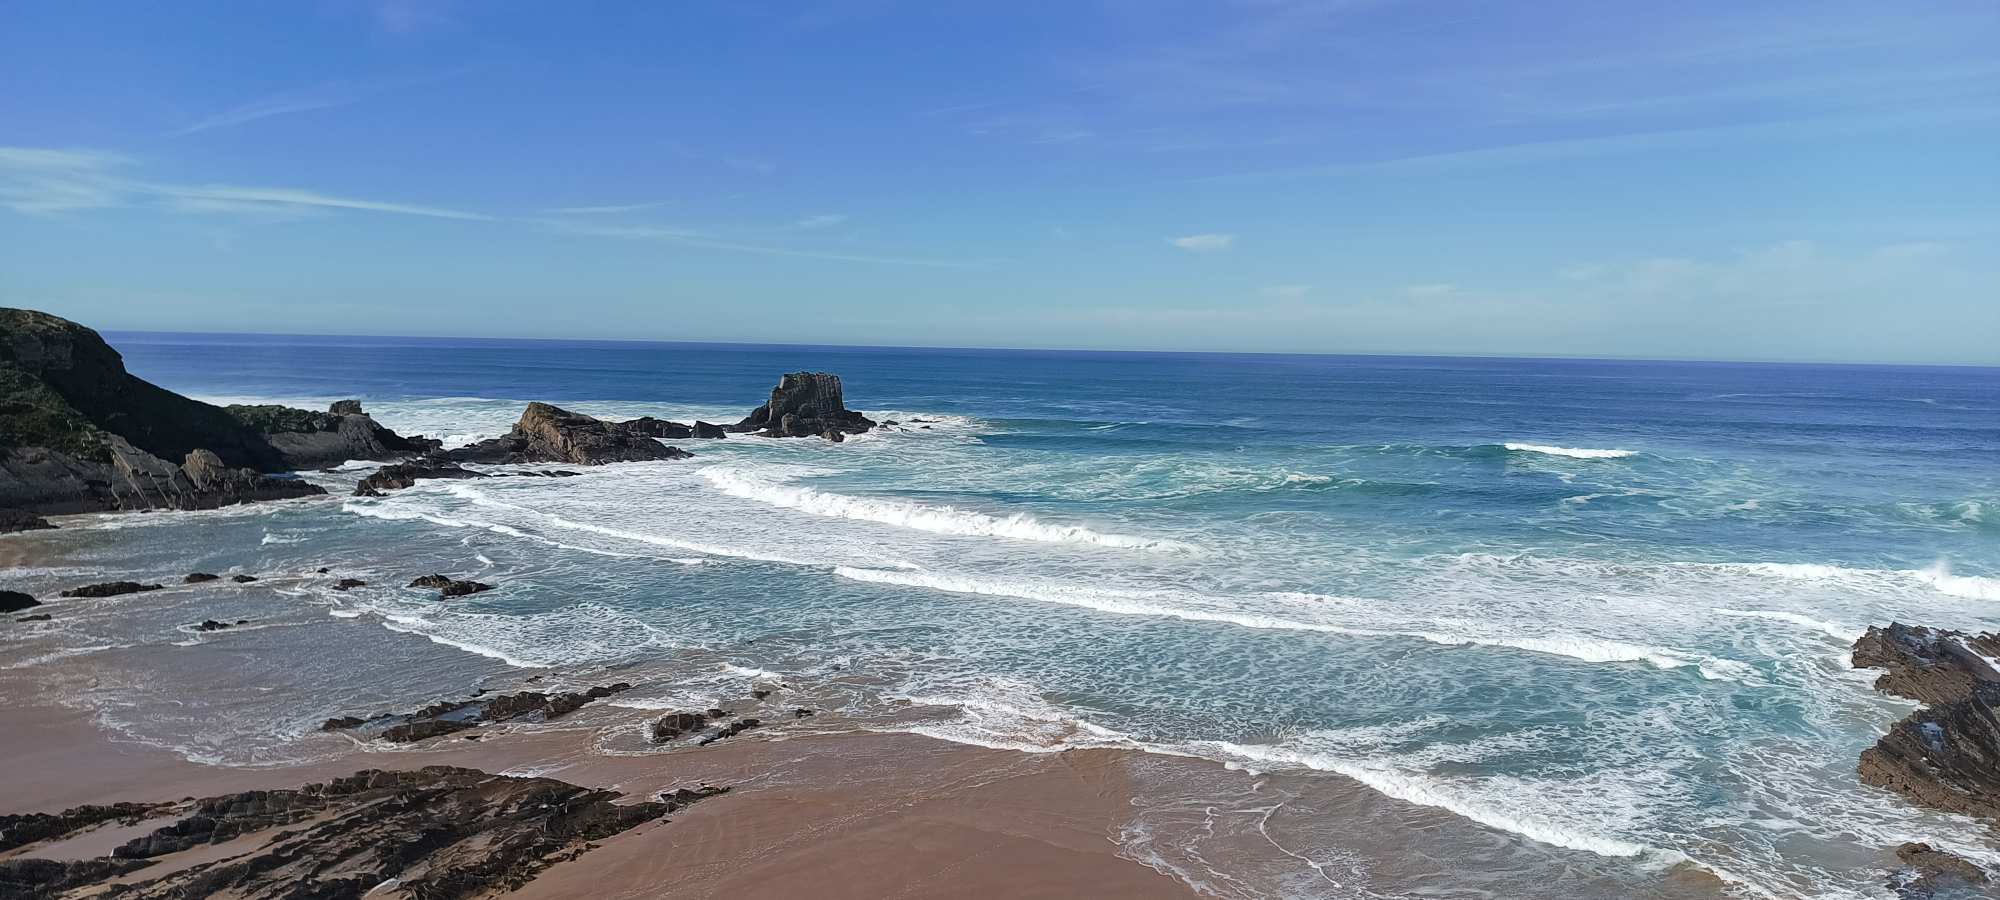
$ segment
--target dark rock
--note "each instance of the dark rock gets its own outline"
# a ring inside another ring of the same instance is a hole
[[[118,803],[109,805],[88,805],[73,807],[59,814],[39,813],[0,815],[0,853],[31,844],[62,837],[85,828],[114,821],[133,825],[155,814],[166,804]]]
[[[743,718],[703,735],[697,742],[697,746],[705,746],[714,742],[736,736],[746,731],[761,727],[762,721],[756,718]]]
[[[350,730],[380,719],[394,720],[376,736],[389,742],[410,743],[469,729],[487,723],[505,721],[538,714],[545,721],[560,718],[592,702],[629,689],[631,684],[621,683],[592,687],[585,691],[553,694],[532,691],[496,696],[491,698],[441,702],[410,713],[394,716],[378,716],[368,719],[352,716],[329,719],[321,727],[322,731]]]
[[[152,861],[105,858],[63,861],[33,858],[16,858],[0,861],[0,898],[34,900],[64,896],[74,889],[91,885],[153,865]]]
[[[333,586],[334,589],[343,591],[358,587],[365,586],[367,582],[363,580],[350,578],[344,578],[338,580]]]
[[[353,492],[355,496],[380,496],[388,491],[410,487],[420,480],[429,479],[467,479],[488,477],[483,473],[465,469],[457,463],[446,460],[426,459],[417,461],[387,465],[360,480]]]
[[[634,420],[642,424],[607,422],[539,402],[530,404],[509,434],[453,450],[446,454],[452,461],[504,464],[560,462],[581,465],[595,465],[612,462],[681,459],[693,456],[685,451],[661,444],[645,431],[659,420]]]
[[[51,614],[43,613],[18,618],[14,621],[24,623],[50,621],[52,618]]]
[[[762,700],[770,696],[772,691],[768,689],[761,689],[755,689],[751,692],[753,699]]]
[[[315,570],[315,574],[329,574],[330,569],[326,567],[321,567]]]
[[[420,577],[412,581],[408,587],[414,588],[435,589],[439,591],[441,598],[447,599],[492,590],[492,585],[470,580],[457,580],[439,573]]]
[[[799,372],[784,375],[767,402],[728,430],[739,432],[758,432],[769,437],[801,437],[839,433],[843,435],[864,433],[876,425],[864,416],[845,407],[841,382],[838,376],[828,373]]]
[[[811,717],[816,715],[816,711],[808,708],[795,708],[794,713],[795,719],[802,719]]]
[[[665,803],[669,814],[689,806],[698,801],[726,793],[731,789],[727,786],[714,786],[704,783],[699,788],[680,788],[670,792],[663,792],[657,797],[661,802]]]
[[[240,584],[249,583],[257,581],[257,577],[245,574],[239,574],[231,576],[230,580],[235,583]]]
[[[652,724],[651,734],[653,743],[663,743],[706,726],[708,717],[701,713],[685,712],[669,714]]]
[[[195,627],[197,631],[209,632],[232,628],[231,624],[210,619],[211,620],[205,620]]]
[[[358,401],[343,401],[335,404],[327,414],[276,406],[251,406],[233,405],[224,408],[232,417],[260,435],[277,451],[289,468],[306,469],[339,464],[351,460],[391,460],[440,450],[441,442],[419,436],[406,438],[376,423],[360,411]],[[343,412],[344,404],[352,404],[353,412]]]
[[[721,439],[727,437],[727,430],[722,426],[697,420],[692,427],[692,437],[699,439]]]
[[[38,606],[39,602],[31,595],[20,592],[5,590],[0,590],[0,614],[17,612]]]
[[[616,792],[582,788],[551,779],[497,776],[462,768],[435,766],[408,772],[363,771],[351,776],[291,790],[259,790],[186,801],[158,811],[181,814],[179,821],[116,848],[112,857],[78,863],[15,859],[0,864],[0,884],[22,886],[5,895],[36,898],[72,891],[137,900],[166,900],[226,896],[243,900],[361,900],[386,883],[396,884],[395,896],[456,900],[498,895],[522,886],[551,865],[580,856],[608,838],[722,791],[705,787],[652,802],[622,804]],[[247,835],[260,835],[238,854],[119,886],[95,886],[157,857],[198,847],[219,845]]]
[[[728,716],[729,712],[720,708],[711,708],[706,711],[706,715],[712,719],[718,719]]]
[[[1885,628],[1873,627],[1854,644],[1854,666],[1885,670],[1876,682],[1877,689],[1927,704],[1890,728],[1890,732],[1862,754],[1857,772],[1864,783],[1892,791],[1922,806],[1992,820],[2000,817],[2000,675],[1986,658],[2000,655],[2000,635],[1967,633],[1894,623]]]
[[[0,449],[0,507],[40,514],[164,508],[207,509],[236,503],[322,494],[323,490],[302,481],[267,476],[293,467],[268,439],[220,408],[186,398],[128,374],[118,353],[88,328],[46,313],[0,308]]]
[[[102,598],[147,591],[161,590],[162,584],[145,584],[129,581],[118,581],[90,585],[63,591],[59,595],[66,598]]]
[[[358,400],[348,399],[333,402],[329,408],[329,413],[336,416],[359,415],[365,414],[361,404]]]
[[[0,509],[0,534],[36,530],[52,530],[56,527],[40,516],[23,510],[13,509]]]
[[[220,576],[210,573],[197,572],[188,574],[182,579],[182,583],[187,584],[193,584],[209,582],[218,580]]]
[[[1974,863],[1950,852],[1934,848],[1929,844],[1912,842],[1903,844],[1896,849],[1896,855],[1907,867],[1887,884],[1905,900],[1927,900],[1961,890],[1967,891],[1990,884],[1991,879],[1987,872]]]
[[[647,417],[643,417],[614,424],[617,428],[628,433],[661,439],[684,439],[696,436],[694,427],[684,424]]]

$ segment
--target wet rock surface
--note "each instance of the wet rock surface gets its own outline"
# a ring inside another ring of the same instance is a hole
[[[494,586],[476,581],[455,579],[439,573],[420,577],[412,581],[408,586],[412,588],[433,589],[438,590],[441,598],[448,599],[492,590]]]
[[[0,590],[0,613],[12,613],[32,608],[40,605],[39,601],[29,594],[14,591]]]
[[[666,424],[649,418],[630,422],[609,422],[544,403],[530,403],[508,434],[447,452],[446,457],[452,461],[495,464],[558,463],[593,465],[616,462],[685,459],[693,454],[660,443],[647,432]]]
[[[404,437],[378,424],[361,410],[357,401],[340,401],[323,413],[278,406],[255,406],[235,405],[224,407],[231,417],[263,437],[290,469],[307,469],[335,465],[351,460],[390,460],[439,450],[441,442],[420,436]]]
[[[484,473],[466,469],[455,462],[436,459],[414,461],[384,466],[359,481],[353,492],[354,496],[379,497],[389,491],[411,487],[420,480],[433,479],[468,479],[489,477]]]
[[[2000,679],[2000,673],[1988,659],[2000,656],[2000,635],[1968,633],[1895,623],[1885,627],[1872,627],[1853,646],[1854,666],[1884,670],[1875,683],[1878,690],[1927,704],[1895,725],[1875,745],[1862,753],[1857,772],[1864,783],[1890,790],[1921,806],[2000,822]]]
[[[321,731],[354,731],[394,743],[412,743],[477,727],[483,724],[536,716],[542,721],[551,721],[571,713],[592,702],[629,689],[632,685],[620,682],[576,692],[554,693],[528,691],[492,697],[440,702],[406,714],[379,714],[369,717],[350,715],[327,720],[321,727]]]
[[[15,509],[0,509],[0,534],[36,530],[51,530],[57,528],[40,516],[26,511]]]
[[[25,886],[16,896],[43,897],[100,881],[161,856],[241,839],[257,842],[241,853],[210,864],[185,867],[114,890],[117,897],[153,900],[222,896],[250,900],[354,900],[366,896],[446,900],[491,895],[518,888],[558,861],[577,858],[598,842],[727,790],[707,786],[676,791],[656,801],[621,804],[617,792],[584,788],[551,779],[500,776],[463,768],[436,766],[408,772],[367,771],[294,790],[249,791],[186,802],[172,807],[179,820],[117,848],[112,859],[73,863],[14,859],[0,878],[19,877]]]
[[[65,598],[103,598],[163,589],[161,584],[146,584],[130,581],[115,581],[89,585],[62,591],[60,595]]]
[[[1896,856],[1905,864],[1905,868],[1893,874],[1887,885],[1905,900],[1945,900],[1954,896],[1968,898],[1990,896],[1983,889],[1991,884],[1991,876],[1977,865],[1955,854],[1934,848],[1926,843],[1910,842],[1896,848]]]
[[[185,575],[182,580],[182,584],[194,584],[210,582],[219,580],[220,576],[210,573],[196,572]]]
[[[861,414],[845,407],[841,380],[836,374],[817,372],[797,372],[784,375],[766,403],[751,412],[747,417],[727,430],[738,432],[754,432],[769,437],[798,437],[821,436],[836,441],[844,440],[845,435],[863,433],[875,427],[875,423]]]

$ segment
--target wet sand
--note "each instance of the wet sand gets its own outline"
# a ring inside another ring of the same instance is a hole
[[[1164,898],[1194,896],[1175,879],[1118,855],[1117,835],[1132,806],[1126,753],[1115,751],[1025,754],[963,746],[914,735],[865,733],[740,741],[668,754],[609,756],[593,754],[581,729],[514,733],[483,741],[445,741],[442,749],[354,751],[324,763],[272,768],[229,768],[192,764],[163,749],[112,740],[79,711],[43,706],[14,706],[1,729],[0,813],[52,811],[84,803],[169,800],[264,788],[293,787],[366,768],[407,769],[444,764],[539,775],[623,792],[632,799],[701,782],[733,786],[732,792],[614,838],[574,861],[560,864],[512,896],[638,898],[721,897],[1043,897]],[[72,840],[64,856],[115,842],[99,833]]]

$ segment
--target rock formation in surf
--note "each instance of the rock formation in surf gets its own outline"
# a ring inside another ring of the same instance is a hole
[[[608,422],[540,402],[530,403],[508,434],[447,452],[444,456],[451,461],[495,464],[562,463],[589,465],[618,462],[680,459],[692,457],[691,453],[658,442],[651,432],[659,429],[660,420],[644,419],[631,422]]]
[[[22,833],[27,849],[0,863],[0,885],[10,897],[55,897],[79,890],[137,900],[226,896],[246,900],[356,900],[368,896],[463,898],[494,896],[521,887],[551,865],[583,855],[604,840],[727,790],[717,787],[679,790],[654,801],[621,804],[618,792],[584,788],[547,778],[501,776],[455,767],[433,766],[414,771],[368,771],[291,790],[258,790],[175,803],[82,807],[58,815],[0,816],[0,834]],[[170,816],[177,821],[117,846],[110,856],[78,861],[33,859],[35,843],[60,839],[103,822],[134,824]],[[232,853],[201,859],[206,849],[230,843]],[[101,884],[123,874],[120,885]]]
[[[377,714],[371,717],[345,716],[327,720],[321,727],[321,731],[359,731],[368,736],[395,743],[412,743],[477,727],[483,724],[512,720],[536,714],[543,722],[560,718],[592,702],[630,689],[630,683],[620,683],[592,687],[582,691],[551,694],[535,691],[456,701],[444,701],[404,714]]]
[[[1972,893],[1991,884],[1992,877],[1977,865],[1960,856],[1924,843],[1911,842],[1900,845],[1894,853],[1905,865],[1903,870],[1893,873],[1887,885],[1905,900],[1945,900],[1950,897],[1968,898],[1985,895]]]
[[[0,509],[0,534],[34,530],[48,530],[56,527],[39,516],[22,510],[10,509]]]
[[[24,309],[0,309],[0,509],[10,510],[0,521],[35,523],[22,515],[145,509],[205,509],[245,502],[323,494],[317,485],[272,474],[354,457],[387,459],[436,445],[431,442],[401,438],[358,413],[338,416],[272,407],[221,408],[178,395],[127,373],[121,356],[89,328],[53,315]]]
[[[767,402],[728,430],[738,432],[754,432],[770,437],[793,437],[822,436],[834,441],[842,441],[845,435],[865,433],[877,424],[861,414],[845,408],[840,377],[829,373],[798,372],[784,375]]]
[[[33,596],[20,592],[8,590],[0,590],[0,614],[16,612],[32,608],[41,604]]]
[[[1894,623],[1886,627],[1871,627],[1853,646],[1854,667],[1883,669],[1875,684],[1878,690],[1926,704],[1896,725],[1859,759],[1858,774],[1864,783],[1890,790],[1919,805],[2000,822],[2000,684],[2000,673],[1990,660],[2000,656],[2000,634],[1977,634]]]

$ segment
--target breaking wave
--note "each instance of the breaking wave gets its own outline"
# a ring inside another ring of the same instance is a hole
[[[1507,451],[1525,452],[1580,459],[1601,459],[1624,458],[1636,455],[1636,451],[1616,449],[1570,448],[1554,446],[1509,442],[1502,445]]]

